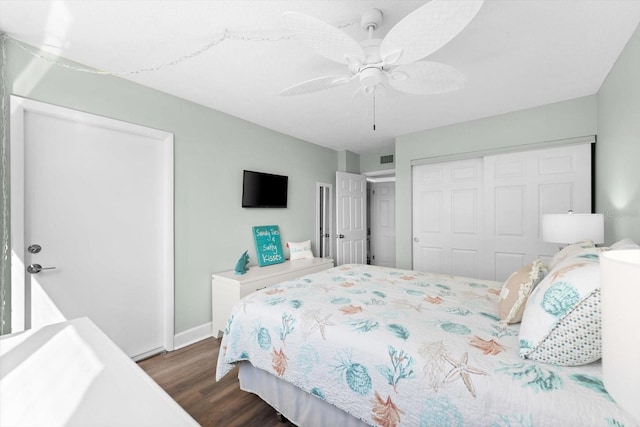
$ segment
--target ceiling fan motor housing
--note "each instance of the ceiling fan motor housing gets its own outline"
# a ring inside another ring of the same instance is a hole
[[[382,75],[383,65],[379,53],[379,49],[382,39],[369,39],[361,42],[361,45],[365,53],[365,59],[358,71],[361,84],[365,87],[372,87],[382,82]]]
[[[361,84],[365,87],[372,87],[377,85],[382,82],[382,71],[380,67],[372,66],[364,66],[360,72],[359,77]]]

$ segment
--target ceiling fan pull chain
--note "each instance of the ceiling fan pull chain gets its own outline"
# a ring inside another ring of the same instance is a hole
[[[376,117],[375,113],[377,112],[375,110],[376,108],[375,100],[376,96],[376,90],[374,87],[373,98],[373,131],[377,130],[376,129],[376,125],[375,123]]]

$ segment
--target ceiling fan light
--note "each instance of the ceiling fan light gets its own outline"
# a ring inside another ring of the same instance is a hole
[[[371,68],[366,68],[360,71],[360,81],[363,86],[368,87],[372,87],[382,82],[382,72],[379,68],[373,67],[369,67]]]

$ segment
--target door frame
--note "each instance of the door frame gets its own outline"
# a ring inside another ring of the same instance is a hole
[[[157,140],[163,145],[164,192],[163,197],[166,201],[163,211],[163,219],[164,267],[162,272],[164,305],[163,339],[165,349],[170,352],[174,347],[174,148],[174,137],[172,133],[93,114],[17,96],[10,95],[10,141],[11,189],[10,193],[11,215],[11,306],[12,332],[28,329],[30,324],[31,289],[27,286],[25,265],[24,218],[24,144],[25,140],[24,119],[26,113],[33,112],[60,118],[71,121],[152,138]]]
[[[333,186],[331,184],[320,182],[316,182],[316,222],[315,235],[317,252],[319,257],[323,257],[326,253],[326,257],[331,258],[333,255],[333,240],[332,236],[333,232],[333,220],[332,222],[333,210],[332,202],[333,198],[332,191]],[[321,241],[329,242],[325,251],[321,251]],[[328,201],[326,205],[321,202],[321,196],[323,196],[327,193],[329,195],[324,199]],[[322,234],[329,235],[328,239],[322,236],[320,230],[324,230]]]

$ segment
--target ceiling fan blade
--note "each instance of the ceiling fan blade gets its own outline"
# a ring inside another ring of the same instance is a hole
[[[412,94],[439,94],[453,91],[462,88],[466,81],[465,76],[459,71],[451,66],[435,62],[420,61],[418,62],[398,66],[391,71],[387,73],[389,85],[399,91]]]
[[[292,30],[299,39],[313,48],[316,52],[329,59],[344,64],[349,64],[349,58],[358,62],[364,61],[365,57],[364,51],[358,42],[339,29],[319,19],[296,12],[284,12],[283,18],[287,27]]]
[[[303,94],[322,90],[338,86],[349,82],[353,78],[349,76],[327,76],[324,77],[313,79],[294,85],[284,90],[279,94],[282,96],[290,96]]]
[[[382,59],[391,63],[400,64],[405,64],[419,60],[441,48],[465,28],[476,15],[483,4],[483,0],[432,0],[404,18],[390,30],[383,40],[380,47],[380,54]]]

